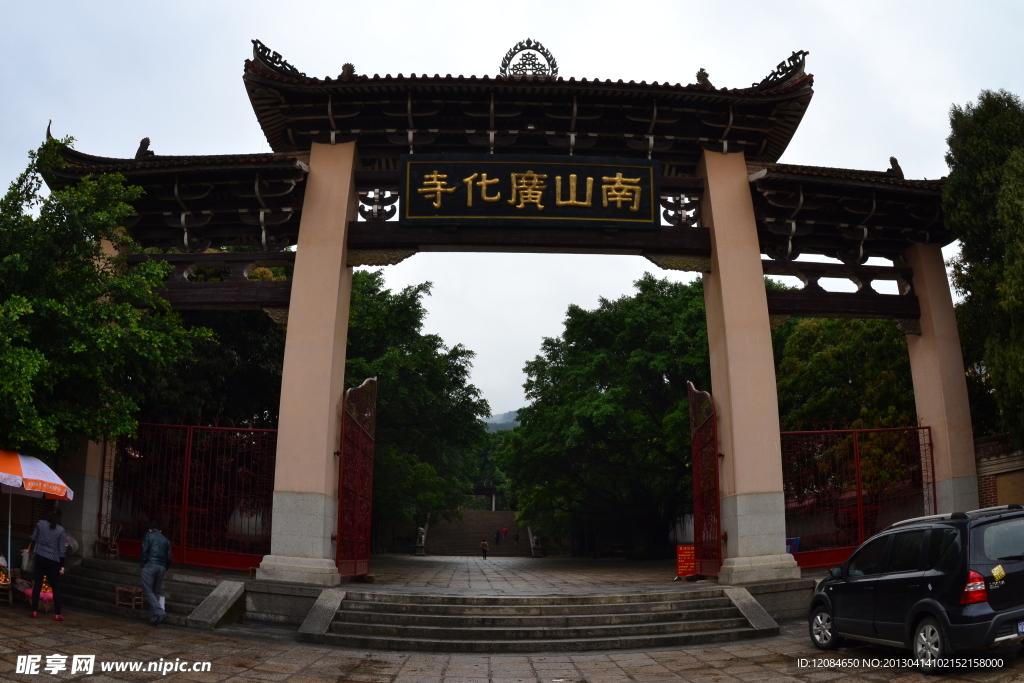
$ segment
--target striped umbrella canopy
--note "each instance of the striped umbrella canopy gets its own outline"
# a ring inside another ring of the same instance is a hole
[[[39,498],[43,497],[69,501],[73,499],[73,492],[53,471],[50,467],[35,457],[22,455],[12,451],[0,451],[0,492],[9,494],[7,553],[6,558],[10,564],[12,524],[11,526],[11,514],[13,494],[23,495]]]
[[[53,471],[50,467],[35,457],[22,455],[12,451],[0,451],[0,484],[4,493],[9,493],[69,501],[73,499],[73,492]]]

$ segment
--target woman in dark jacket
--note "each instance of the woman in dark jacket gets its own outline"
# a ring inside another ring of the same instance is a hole
[[[38,604],[44,576],[48,579],[53,592],[55,621],[63,621],[61,605],[60,578],[63,574],[66,551],[66,531],[60,524],[61,516],[61,509],[54,507],[45,519],[39,521],[33,531],[29,548],[35,552],[35,563],[34,570],[35,582],[32,594],[32,618],[38,618]]]

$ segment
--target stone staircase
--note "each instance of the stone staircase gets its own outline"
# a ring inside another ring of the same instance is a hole
[[[721,588],[641,594],[592,596],[476,597],[347,592],[325,633],[310,640],[347,647],[387,650],[412,650],[438,652],[549,652],[664,647],[765,637],[778,634],[778,626],[771,620],[756,629]]]
[[[529,536],[526,527],[520,527],[515,520],[515,511],[491,511],[463,510],[461,520],[445,521],[430,524],[428,531],[425,550],[427,555],[444,556],[480,556],[480,540],[487,539],[489,546],[488,557],[530,557]],[[508,526],[508,537],[497,546],[494,541],[494,531]],[[513,536],[517,530],[520,536],[519,546],[514,545]]]
[[[68,568],[62,578],[62,603],[69,607],[148,620],[148,606],[144,604],[142,610],[115,605],[116,587],[141,587],[138,561],[103,560],[84,557],[79,565]],[[218,584],[221,579],[176,571],[172,568],[165,575],[162,592],[166,599],[167,623],[184,626],[185,620]]]

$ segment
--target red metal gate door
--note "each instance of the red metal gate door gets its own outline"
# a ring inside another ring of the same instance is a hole
[[[722,563],[716,415],[712,398],[708,392],[698,391],[692,382],[688,382],[688,390],[690,417],[694,521],[694,554],[697,573],[705,575],[718,575]]]
[[[358,576],[368,574],[371,544],[373,469],[377,379],[369,378],[358,387],[346,391],[343,403],[339,456],[338,523],[336,563],[341,576]]]

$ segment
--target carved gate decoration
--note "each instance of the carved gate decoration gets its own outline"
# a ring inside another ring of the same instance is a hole
[[[692,382],[688,382],[688,391],[690,415],[694,522],[694,554],[697,574],[717,576],[722,562],[716,413],[711,395],[707,392],[698,391]]]
[[[338,531],[336,537],[336,564],[341,576],[359,576],[368,574],[371,546],[372,501],[377,383],[376,378],[369,378],[358,387],[347,390],[343,402],[339,456]]]

